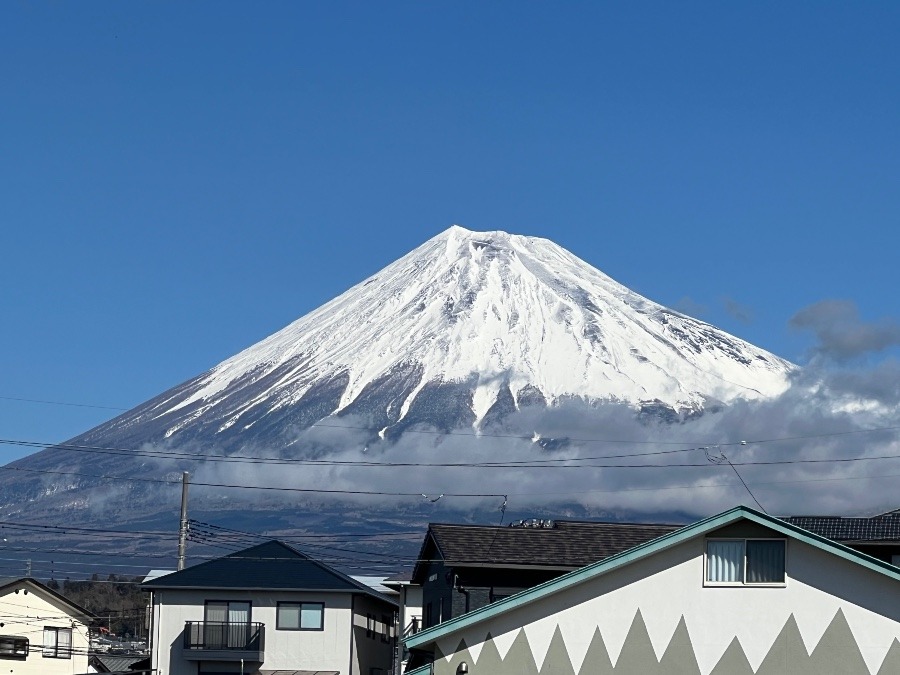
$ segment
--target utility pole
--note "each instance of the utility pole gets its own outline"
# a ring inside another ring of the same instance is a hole
[[[186,543],[188,530],[187,511],[188,487],[189,483],[189,473],[185,470],[182,477],[181,515],[180,522],[177,571],[184,570],[185,562]]]
[[[26,575],[24,575],[28,578],[31,578],[32,574],[32,560],[28,558],[26,565]]]

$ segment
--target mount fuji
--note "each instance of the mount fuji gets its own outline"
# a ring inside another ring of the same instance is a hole
[[[549,240],[498,232],[474,232],[455,225],[289,326],[193,378],[62,445],[19,460],[10,467],[45,470],[89,464],[94,471],[115,469],[120,476],[128,461],[140,468],[141,457],[79,455],[64,446],[95,446],[128,450],[149,446],[232,453],[248,447],[296,455],[296,435],[323,421],[350,417],[371,433],[372,440],[397,438],[413,426],[439,430],[467,429],[474,435],[521,409],[556,406],[573,399],[592,407],[611,402],[677,420],[741,399],[773,398],[788,388],[794,365],[721,330],[640,296]],[[79,505],[78,490],[87,489],[82,479],[60,488],[45,476],[31,477],[11,471],[0,477],[0,508],[19,510],[24,501]]]
[[[639,405],[661,405],[679,412],[702,410],[707,404],[779,395],[787,386],[792,364],[710,325],[661,306],[633,292],[549,240],[497,232],[472,232],[455,225],[319,308],[226,361],[78,438],[78,442],[126,444],[153,442],[202,441],[229,448],[264,439],[269,447],[328,416],[361,415],[382,435],[420,422],[444,429],[480,425],[511,409],[537,404],[552,405],[571,396],[591,402],[618,401]]]

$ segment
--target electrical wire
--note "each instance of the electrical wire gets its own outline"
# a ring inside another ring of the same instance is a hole
[[[595,460],[659,455],[687,452],[705,447],[720,447],[758,445],[789,441],[836,437],[869,433],[899,431],[900,426],[882,427],[786,437],[778,437],[739,441],[698,443],[686,441],[580,438],[559,439],[574,443],[590,443],[692,446],[669,450],[578,458],[552,458],[533,460],[510,460],[498,462],[380,462],[369,460],[328,460],[289,458],[215,453],[194,453],[163,449],[142,449],[62,443],[51,443],[30,440],[0,439],[0,444],[44,449],[48,448],[91,453],[150,457],[166,459],[184,459],[192,461],[217,461],[259,464],[286,464],[338,466],[413,467],[486,467],[509,468],[520,466],[539,466],[575,460]],[[471,432],[428,432],[429,434],[445,436],[461,435],[470,437],[505,438],[533,441],[533,436]],[[343,429],[348,428],[376,431],[363,427],[317,424],[312,427]],[[420,430],[404,430],[404,433],[411,432]]]

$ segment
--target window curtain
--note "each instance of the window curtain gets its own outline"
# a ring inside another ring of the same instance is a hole
[[[749,540],[747,544],[747,583],[783,583],[785,576],[785,541]]]
[[[67,658],[71,657],[72,639],[72,633],[71,629],[58,629],[57,633],[58,645],[58,656]]]
[[[219,603],[207,602],[205,610],[205,621],[209,623],[224,623],[227,621],[228,609],[227,603]]]
[[[57,641],[57,633],[56,629],[50,628],[45,628],[43,632],[43,651],[42,655],[46,657],[53,657],[56,655]]]
[[[743,583],[744,540],[733,541],[725,540],[721,541],[709,540],[707,544],[707,580],[712,582],[727,583]]]
[[[228,622],[231,624],[246,624],[249,622],[250,608],[250,604],[247,602],[230,602],[228,605]]]
[[[278,605],[278,628],[294,630],[301,628],[300,617],[300,605],[292,603],[283,603]]]

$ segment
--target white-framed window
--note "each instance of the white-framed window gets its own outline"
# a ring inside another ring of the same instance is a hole
[[[781,586],[785,585],[786,539],[715,539],[709,538],[707,542],[705,561],[705,584],[733,586],[738,585],[758,585]]]
[[[277,602],[276,630],[304,630],[319,631],[324,630],[324,602]]]
[[[72,628],[45,627],[43,633],[43,640],[42,657],[49,658],[70,659],[72,654]]]

